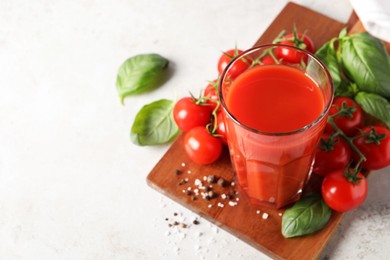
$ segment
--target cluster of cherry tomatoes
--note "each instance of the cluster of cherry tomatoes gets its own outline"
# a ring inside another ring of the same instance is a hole
[[[223,144],[226,144],[226,139],[225,126],[223,120],[217,93],[217,79],[208,85],[201,96],[202,97],[197,98],[190,96],[184,97],[177,101],[173,110],[174,119],[178,127],[185,133],[184,140],[184,145],[185,151],[191,160],[199,164],[209,164],[215,162],[220,156],[222,152]]]
[[[361,205],[364,201],[367,195],[368,186],[365,176],[361,173],[362,169],[367,170],[377,170],[390,165],[390,131],[386,127],[375,125],[364,126],[365,117],[362,109],[353,99],[346,97],[335,97],[329,113],[329,118],[324,133],[321,138],[316,154],[313,172],[324,177],[322,184],[322,195],[325,202],[333,209],[340,212],[344,212],[355,208]]]

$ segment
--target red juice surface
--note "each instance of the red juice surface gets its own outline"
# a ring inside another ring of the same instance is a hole
[[[297,69],[285,66],[277,65],[271,66],[262,66],[256,67],[240,75],[232,84],[226,99],[226,104],[232,115],[234,115],[238,121],[252,128],[265,132],[287,132],[299,129],[309,124],[319,117],[323,110],[324,104],[321,91],[316,83],[302,72]]]
[[[229,117],[225,115],[225,122],[228,134],[229,149],[236,174],[239,183],[253,201],[279,208],[299,199],[303,187],[307,180],[316,147],[326,121],[325,117],[316,125],[304,131],[286,135],[263,134],[254,132],[242,127]],[[254,129],[270,133],[288,132],[300,129],[316,120],[324,110],[324,98],[320,88],[313,80],[300,70],[282,65],[258,66],[243,73],[232,82],[225,96],[226,105],[230,113],[241,123]]]

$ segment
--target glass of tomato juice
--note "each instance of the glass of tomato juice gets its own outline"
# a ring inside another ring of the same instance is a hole
[[[227,141],[236,179],[250,199],[251,203],[258,204],[277,209],[299,200],[305,185],[308,181],[311,174],[316,148],[326,123],[328,112],[333,99],[333,87],[330,75],[323,63],[310,53],[295,47],[275,44],[269,44],[255,47],[245,51],[233,59],[221,74],[219,84],[219,93],[227,135]],[[299,62],[295,60],[290,62],[288,57],[275,57],[276,50],[281,53],[280,48],[299,57]]]

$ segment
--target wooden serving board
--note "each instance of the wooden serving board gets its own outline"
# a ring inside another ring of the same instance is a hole
[[[236,186],[223,187],[213,184],[213,191],[220,195],[216,198],[207,201],[199,195],[196,200],[193,200],[196,179],[201,180],[205,186],[207,182],[203,181],[204,176],[214,175],[229,181],[233,181],[233,171],[227,149],[225,149],[221,158],[215,163],[205,166],[194,163],[187,157],[183,149],[183,134],[174,143],[149,174],[147,178],[148,184],[155,189],[239,238],[271,257],[275,259],[313,259],[318,257],[343,217],[341,213],[333,213],[329,222],[325,228],[314,234],[302,237],[289,239],[284,238],[281,233],[281,215],[284,210],[273,210],[250,204],[248,199],[242,191]],[[306,8],[289,2],[255,44],[269,43],[283,30],[292,31],[294,23],[299,31],[304,31],[313,38],[314,44],[318,47],[339,33],[346,25]],[[320,180],[313,174],[308,189],[319,190]],[[221,198],[221,194],[229,193],[231,189],[240,191],[230,200]],[[263,220],[263,213],[267,213],[268,217]],[[181,170],[182,174],[177,174],[177,170]],[[186,191],[190,188],[190,192]]]

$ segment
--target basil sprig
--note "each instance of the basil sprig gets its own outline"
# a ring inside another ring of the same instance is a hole
[[[117,77],[116,84],[117,90],[122,104],[124,99],[127,96],[138,94],[153,89],[160,85],[163,81],[164,75],[169,63],[167,59],[158,54],[155,54],[142,54],[134,56],[129,58],[120,66]]]
[[[175,138],[179,132],[179,130],[174,120],[172,111],[175,103],[173,101],[165,99],[160,99],[162,100],[155,101],[142,107],[136,116],[132,126],[130,136],[133,143],[141,146],[150,145],[155,145],[164,144],[169,142]]]
[[[390,128],[390,113],[389,109],[390,105],[390,58],[382,42],[378,39],[365,32],[350,35],[346,35],[346,31],[343,29],[339,36],[332,39],[321,47],[316,53],[317,57],[321,59],[327,67],[331,75],[335,90],[335,96],[348,96],[355,99],[362,107],[364,111],[381,120]]]
[[[323,228],[328,222],[330,218],[332,211],[325,203],[322,198],[319,194],[313,194],[303,198],[294,204],[291,208],[287,209],[283,215],[282,220],[282,233],[284,237],[288,238],[300,236],[313,233]]]
[[[385,49],[381,41],[367,33],[362,33],[358,34],[354,34],[350,36],[342,38],[340,43],[341,57],[342,65],[347,76],[358,85],[360,90],[367,92],[378,94],[387,98],[390,98],[390,61]]]

